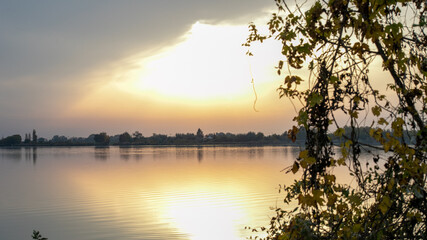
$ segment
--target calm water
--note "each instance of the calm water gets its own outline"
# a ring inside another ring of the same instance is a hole
[[[0,240],[22,240],[29,239],[33,229],[40,230],[42,234],[51,240],[102,239],[242,239],[251,234],[244,226],[268,226],[269,218],[275,214],[270,208],[281,204],[283,198],[278,192],[278,184],[291,184],[294,176],[279,171],[292,164],[299,149],[290,147],[190,147],[180,148],[170,147],[110,148],[75,147],[71,148],[32,148],[0,149]]]

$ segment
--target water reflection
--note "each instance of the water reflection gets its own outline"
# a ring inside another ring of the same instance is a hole
[[[22,159],[22,153],[21,148],[2,148],[0,153],[0,157],[1,159],[10,160],[18,162]]]
[[[109,150],[110,150],[109,146],[96,146],[94,150],[94,155],[96,160],[106,161],[109,157]]]
[[[204,152],[203,147],[198,146],[197,149],[197,158],[199,163],[202,162],[203,158],[203,156]]]
[[[144,149],[148,149],[146,147],[132,146],[119,146],[119,151],[120,159],[126,161],[127,161],[132,158],[136,161],[138,161],[142,159],[145,154]]]
[[[282,201],[276,189],[279,184],[290,184],[293,180],[292,176],[286,176],[279,171],[292,163],[293,159],[284,159],[286,155],[294,152],[273,147],[134,147],[116,147],[48,148],[10,150],[0,149],[0,157],[8,159],[28,159],[43,167],[29,168],[27,164],[2,164],[0,171],[0,192],[5,193],[0,196],[0,237],[7,239],[25,239],[27,235],[11,230],[14,226],[31,231],[34,227],[43,230],[49,238],[66,240],[77,239],[103,239],[107,240],[122,239],[218,239],[239,240],[254,233],[244,230],[244,226],[266,226],[274,211],[268,210]],[[43,215],[43,223],[39,222]],[[141,159],[145,161],[131,161]]]
[[[128,161],[130,157],[130,153],[131,151],[130,147],[126,146],[120,146],[119,148],[120,158],[123,160]]]
[[[36,164],[37,160],[37,147],[33,147],[32,150],[32,161],[34,165]]]

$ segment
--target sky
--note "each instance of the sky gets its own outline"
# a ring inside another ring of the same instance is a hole
[[[264,23],[274,10],[274,1],[254,0],[231,0],[215,1],[193,0],[171,1],[112,1],[108,0],[74,1],[42,0],[38,1],[2,0],[0,4],[0,82],[0,137],[15,134],[24,134],[35,129],[40,137],[50,137],[54,135],[77,136],[86,136],[104,131],[111,135],[127,132],[140,131],[145,137],[155,133],[168,134],[196,132],[199,127],[206,133],[223,132],[244,133],[250,131],[269,133],[284,133],[292,124],[293,108],[284,100],[279,98],[276,90],[282,82],[275,73],[274,67],[278,59],[278,48],[273,44],[253,47],[254,57],[245,56],[247,49],[241,46],[248,34],[248,23],[252,21]]]

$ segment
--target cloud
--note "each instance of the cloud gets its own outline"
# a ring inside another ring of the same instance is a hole
[[[180,37],[191,28],[192,24],[198,21],[213,23],[225,22],[230,23],[246,23],[256,18],[265,9],[270,7],[275,3],[262,0],[209,1],[205,0],[161,1],[140,1],[90,0],[63,1],[51,0],[29,1],[12,0],[14,1],[2,1],[0,12],[0,52],[0,113],[0,127],[7,134],[12,134],[11,125],[15,129],[42,126],[42,122],[51,121],[64,109],[84,96],[95,85],[99,85],[103,80],[98,76],[99,70],[107,68],[119,61],[140,52],[155,52],[165,47],[181,41]]]

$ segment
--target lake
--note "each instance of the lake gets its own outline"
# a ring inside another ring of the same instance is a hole
[[[163,239],[244,239],[252,234],[245,226],[257,227],[268,226],[270,217],[275,215],[272,209],[282,204],[283,195],[278,192],[279,184],[291,184],[295,176],[280,171],[291,164],[300,150],[295,147],[226,147],[212,146],[208,147],[108,147],[104,148],[86,147],[0,148],[0,240],[29,240],[34,228],[50,240],[101,239],[142,239],[146,240]]]

